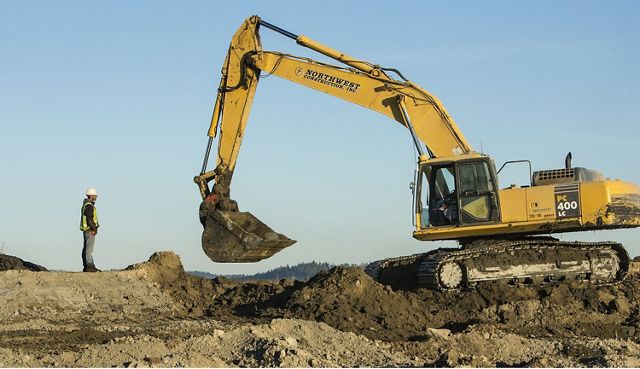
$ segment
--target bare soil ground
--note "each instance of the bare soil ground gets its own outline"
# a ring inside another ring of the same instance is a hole
[[[359,268],[338,268],[319,274],[307,282],[292,281],[239,283],[219,278],[211,280],[188,275],[184,272],[179,257],[169,251],[153,254],[148,261],[116,272],[82,273],[12,270],[0,272],[0,366],[152,367],[157,366],[272,366],[295,367],[304,366],[604,366],[640,366],[640,264],[634,262],[629,276],[620,284],[603,286],[575,283],[563,283],[536,288],[495,283],[482,284],[473,290],[456,293],[435,292],[423,289],[395,290],[372,280]]]

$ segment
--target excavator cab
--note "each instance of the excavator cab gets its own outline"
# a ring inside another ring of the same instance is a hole
[[[498,222],[500,217],[496,176],[493,162],[487,157],[480,156],[472,159],[431,160],[421,165],[419,172],[416,195],[416,204],[420,228],[462,226]]]

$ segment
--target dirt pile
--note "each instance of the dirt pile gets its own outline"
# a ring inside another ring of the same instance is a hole
[[[194,316],[200,316],[204,315],[204,310],[218,294],[227,289],[220,282],[190,275],[185,272],[179,256],[169,251],[155,252],[146,262],[129,266],[124,270],[142,273],[149,280],[153,281],[163,292],[169,295],[190,314]]]
[[[284,312],[289,316],[324,322],[340,330],[360,333],[372,338],[384,340],[399,340],[399,333],[409,339],[413,336],[423,334],[426,329],[434,326],[426,314],[420,308],[415,301],[405,298],[387,286],[376,283],[359,268],[337,268],[326,272],[320,273],[299,289],[293,292],[283,305]]]
[[[215,367],[230,366],[253,367],[337,367],[341,366],[356,367],[362,366],[377,367],[388,365],[416,366],[425,363],[400,352],[396,352],[391,344],[371,341],[362,336],[338,331],[322,323],[284,319],[257,325],[247,325],[226,329],[210,327],[208,332],[183,338],[177,337],[158,337],[156,332],[149,331],[138,335],[114,337],[102,343],[87,345],[78,349],[60,348],[37,354],[27,351],[0,347],[0,366],[5,367],[37,366],[124,367]]]
[[[130,266],[126,270],[97,273],[35,272],[23,270],[0,271],[0,366],[403,366],[640,366],[640,264],[633,263],[629,277],[622,283],[610,287],[567,282],[538,288],[494,283],[479,284],[475,289],[461,292],[437,292],[424,289],[400,290],[375,282],[359,268],[337,268],[320,273],[307,282],[288,281],[239,283],[221,278],[210,280],[185,274],[178,256],[170,252],[160,252],[151,256],[148,261]]]
[[[25,270],[12,270],[3,272],[0,281],[0,321],[27,322],[49,319],[55,322],[63,320],[89,324],[93,321],[98,321],[106,317],[114,321],[147,315],[150,310],[165,316],[171,316],[182,311],[182,307],[175,304],[172,298],[163,292],[158,285],[150,284],[141,273],[136,271],[126,272],[80,273],[62,272],[33,272]]]
[[[213,316],[223,319],[230,315],[252,319],[295,318],[324,322],[337,329],[361,334],[373,339],[392,341],[418,341],[428,339],[428,328],[444,329],[456,333],[480,324],[494,324],[515,333],[536,336],[553,335],[566,337],[585,336],[601,338],[640,337],[639,295],[640,281],[638,274],[631,274],[623,283],[610,286],[599,286],[576,282],[569,282],[541,287],[513,286],[503,283],[485,283],[470,291],[456,292],[439,292],[422,289],[410,291],[397,291],[374,281],[359,268],[336,268],[319,274],[307,282],[252,283],[230,286],[208,306],[207,311]]]
[[[47,269],[41,266],[21,259],[10,255],[0,254],[0,271],[15,270],[45,271],[47,271]]]
[[[190,317],[203,316],[204,307],[214,300],[218,287],[213,281],[187,275],[184,271],[179,257],[171,252],[160,252],[152,255],[149,261],[131,266],[123,271],[107,271],[98,273],[48,272],[35,273],[27,270],[11,270],[3,272],[0,279],[0,321],[26,322],[35,319],[39,321],[47,317],[54,323],[62,320],[82,326],[107,320],[115,322],[143,318],[152,312],[159,319],[184,315]]]

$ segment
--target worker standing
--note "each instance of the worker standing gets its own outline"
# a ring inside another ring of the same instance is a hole
[[[83,239],[84,239],[82,252],[83,268],[83,272],[96,272],[100,271],[95,267],[93,259],[93,250],[95,242],[95,237],[99,228],[99,224],[95,204],[98,195],[95,188],[88,188],[86,191],[86,198],[83,202],[81,210],[81,218],[80,229],[83,233]]]

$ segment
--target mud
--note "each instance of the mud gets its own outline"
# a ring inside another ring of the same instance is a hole
[[[438,292],[422,289],[407,291],[393,289],[374,281],[358,268],[337,268],[323,272],[305,283],[248,283],[232,287],[214,301],[207,309],[212,315],[222,319],[231,312],[236,316],[251,318],[297,318],[323,322],[342,331],[349,331],[374,339],[389,341],[418,341],[426,339],[425,327],[443,328],[455,333],[465,331],[470,327],[482,325],[498,325],[504,330],[517,334],[538,336],[612,338],[640,336],[638,309],[640,281],[638,274],[631,275],[623,283],[609,286],[597,286],[575,282],[540,287],[516,286],[498,282],[481,284],[473,290],[460,292]]]
[[[640,263],[633,261],[629,275],[623,283],[607,286],[597,286],[575,282],[544,286],[540,288],[494,283],[479,284],[477,288],[459,293],[398,289],[375,282],[359,268],[336,268],[319,274],[306,282],[293,281],[240,283],[221,278],[210,280],[185,274],[178,255],[168,252],[154,253],[147,262],[130,266],[122,271],[95,273],[35,272],[23,270],[0,271],[0,366],[287,366],[606,366],[640,366]]]

